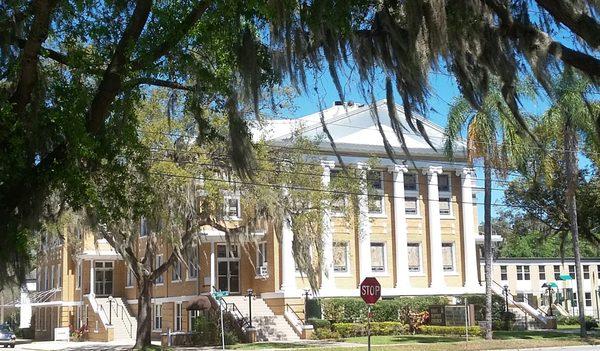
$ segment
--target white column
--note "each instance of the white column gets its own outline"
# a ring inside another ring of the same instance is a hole
[[[477,272],[476,246],[475,239],[475,232],[474,211],[472,199],[473,192],[472,191],[474,170],[471,168],[465,168],[461,171],[457,171],[456,174],[461,176],[461,192],[463,237],[465,246],[464,251],[465,278],[464,287],[473,288],[479,286]]]
[[[90,295],[95,295],[95,273],[94,260],[90,260]]]
[[[441,288],[445,286],[443,267],[442,249],[441,226],[439,208],[438,177],[438,174],[442,173],[442,168],[438,166],[431,166],[422,172],[427,175],[428,185],[428,212],[429,234],[430,253],[429,257],[431,276],[431,280],[430,287],[435,288]]]
[[[321,277],[321,285],[320,290],[325,291],[330,290],[335,288],[334,268],[333,249],[333,231],[331,218],[330,201],[324,199],[323,204],[322,233],[323,257],[323,267]],[[323,189],[327,190],[329,188],[330,180],[330,171],[334,168],[335,164],[333,161],[322,161],[321,164],[323,168],[322,181]]]
[[[404,165],[395,165],[387,169],[393,174],[393,193],[394,227],[395,249],[394,253],[396,266],[395,266],[396,288],[410,288],[408,260],[407,239],[407,225],[405,213],[404,174],[409,169]]]
[[[210,254],[210,291],[213,291],[213,288],[216,288],[216,272],[215,251],[215,243],[211,241],[210,244],[211,253]]]
[[[281,285],[280,289],[284,294],[284,296],[290,295],[293,296],[297,293],[295,274],[296,275],[295,263],[293,251],[293,232],[291,226],[291,219],[290,215],[286,213],[282,226],[281,241],[281,258],[282,262],[281,273]]]
[[[372,272],[371,267],[371,228],[368,213],[368,206],[367,181],[366,176],[369,168],[367,164],[363,163],[357,163],[358,174],[360,179],[358,201],[359,214],[358,218],[359,252],[359,265],[360,281],[362,282],[363,279],[370,276]]]

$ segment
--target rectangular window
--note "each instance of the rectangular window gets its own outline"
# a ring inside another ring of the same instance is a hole
[[[409,272],[414,272],[412,273],[421,272],[421,257],[420,244],[418,243],[410,243],[407,245],[408,253],[408,264]]]
[[[560,265],[555,265],[553,266],[554,274],[554,280],[556,281],[560,280]]]
[[[62,288],[62,266],[59,264],[56,265],[57,277],[57,287]]]
[[[417,215],[418,213],[417,197],[405,197],[405,214],[410,215]]]
[[[226,244],[217,244],[217,257],[220,258],[239,258],[238,253],[238,246],[235,244],[228,245]]]
[[[191,310],[193,311],[189,311],[189,318],[188,331],[190,332],[195,330],[194,326],[195,324],[196,318],[198,318],[201,314],[203,312],[196,310]]]
[[[404,176],[404,190],[407,191],[416,191],[418,190],[417,183],[417,174],[413,173],[405,173]]]
[[[454,244],[452,243],[443,243],[442,246],[442,252],[443,270],[446,272],[451,272],[455,270],[454,265]]]
[[[538,266],[539,274],[539,280],[543,281],[546,280],[545,267],[546,266],[540,265]]]
[[[194,251],[189,258],[188,266],[188,280],[195,279],[199,278],[198,277],[199,272],[198,261],[198,255],[197,250],[194,250]]]
[[[133,272],[131,268],[128,268],[127,270],[126,283],[126,287],[132,287],[133,285]]]
[[[438,177],[438,191],[441,192],[449,192],[450,190],[450,175],[448,174],[439,174]]]
[[[576,273],[575,266],[573,265],[569,265],[569,275],[570,275],[572,279],[576,279]]]
[[[43,290],[48,290],[49,283],[48,270],[48,266],[44,267],[44,286]]]
[[[53,266],[51,266],[50,285],[50,289],[53,289],[55,286],[55,267]]]
[[[528,266],[518,265],[517,267],[516,265],[517,271],[517,280],[530,280],[530,267]]]
[[[501,264],[500,269],[501,280],[504,281],[508,280],[507,275],[507,266]]]
[[[348,273],[348,242],[333,242],[333,251],[334,271],[341,273]]]
[[[588,265],[583,265],[583,273],[584,279],[590,279],[590,266]]]
[[[240,218],[241,214],[240,207],[240,198],[237,196],[225,196],[224,215],[227,219],[231,219],[235,220]]]
[[[180,261],[178,260],[176,260],[173,265],[172,270],[172,275],[171,279],[173,282],[180,281],[181,281],[182,271],[182,266]]]
[[[81,289],[82,279],[82,269],[81,265],[82,265],[81,261],[77,261],[76,270],[76,289]]]
[[[163,255],[161,254],[156,256],[155,265],[155,267],[153,268],[158,269],[163,263]],[[163,274],[162,274],[158,276],[155,281],[155,284],[163,284],[164,282],[164,278]]]
[[[599,281],[600,279],[600,265],[597,265],[597,274]]]
[[[149,230],[147,221],[143,216],[140,220],[140,237],[144,237],[148,235],[149,234]]]
[[[176,302],[175,305],[175,311],[174,326],[174,330],[177,331],[182,331],[182,303],[180,302]]]
[[[372,272],[386,272],[385,259],[385,243],[371,243],[371,264]]]
[[[592,299],[591,294],[590,292],[586,292],[584,293],[585,305],[587,307],[591,307],[592,305]]]
[[[153,323],[154,330],[162,330],[162,304],[155,304],[154,307],[154,325]]]
[[[439,198],[439,211],[440,215],[450,215],[451,213],[451,202],[450,198]]]
[[[370,171],[367,173],[368,189],[368,207],[369,213],[374,214],[384,214],[383,193],[383,172],[377,171]]]
[[[261,242],[257,244],[256,259],[256,266],[257,272],[255,273],[259,276],[268,276],[268,263],[267,242]]]
[[[330,170],[330,183],[332,191],[331,196],[330,206],[332,213],[336,214],[340,214],[344,212],[346,205],[346,194],[343,193],[344,189],[340,186],[342,185],[340,178],[344,178],[340,170]]]
[[[578,305],[577,293],[575,292],[573,292],[572,295],[572,305],[573,307],[577,307]]]

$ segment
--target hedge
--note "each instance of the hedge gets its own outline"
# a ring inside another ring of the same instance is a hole
[[[443,326],[423,325],[420,332],[421,334],[430,335],[453,336],[465,336],[465,326]],[[469,335],[478,336],[482,336],[483,332],[482,328],[478,326],[469,326],[468,329]]]
[[[371,335],[389,335],[406,334],[408,330],[406,326],[399,322],[371,322]],[[367,336],[367,323],[337,323],[332,325],[333,330],[339,334],[339,336],[343,338],[359,336]]]
[[[331,329],[331,323],[327,320],[323,319],[311,318],[312,319],[308,319],[307,323],[311,325],[312,325],[315,330],[320,329]]]
[[[444,305],[448,303],[447,297],[433,297],[425,296],[423,297],[405,297],[382,300],[372,307],[373,321],[377,322],[398,321],[402,321],[401,313],[398,311],[408,310],[415,312],[422,312],[427,310],[430,305]],[[366,322],[367,308],[366,304],[359,298],[332,298],[321,300],[321,307],[323,315],[323,319],[327,319],[333,323],[362,323]]]

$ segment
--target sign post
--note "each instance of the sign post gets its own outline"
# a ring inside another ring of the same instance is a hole
[[[223,302],[223,297],[229,296],[229,291],[224,291],[218,290],[220,291],[214,291],[212,294],[215,299],[219,302],[220,312],[221,332],[222,346],[222,350],[225,350],[225,346],[224,327],[223,314],[226,307],[226,303],[224,307],[223,305],[224,301]]]
[[[371,329],[370,325],[372,316],[371,307],[373,305],[381,298],[381,286],[377,279],[373,277],[366,277],[360,285],[360,296],[365,302],[368,306],[368,318],[367,322],[368,344],[368,351],[371,351]]]

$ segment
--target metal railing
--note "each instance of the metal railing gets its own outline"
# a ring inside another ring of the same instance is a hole
[[[526,303],[524,302],[518,301],[517,297],[511,293],[507,291],[507,292],[504,291],[504,287],[497,282],[493,280],[491,282],[502,290],[503,297],[506,292],[510,296],[513,302],[513,305],[520,309],[520,310],[526,314],[532,314],[520,305],[517,303]],[[546,317],[549,317],[547,313],[544,311],[538,308],[534,308],[533,306],[529,305],[532,309],[534,309],[539,312]]]
[[[128,327],[128,333],[131,339],[132,337],[133,339],[133,324],[129,315],[129,313],[126,308],[123,304],[117,304],[117,308],[116,310],[118,311],[119,306],[121,310],[121,319],[126,328]],[[117,312],[117,316],[118,318],[118,314]]]
[[[241,327],[245,329],[246,328],[250,325],[250,322],[248,318],[243,315],[243,314],[234,303],[229,303],[225,302],[225,311],[226,311],[232,314],[237,321],[239,321]]]
[[[297,324],[302,325],[304,324],[304,322],[299,316],[295,310],[288,304],[286,302],[285,306],[286,310],[290,312],[292,312],[291,313],[299,323]]]

